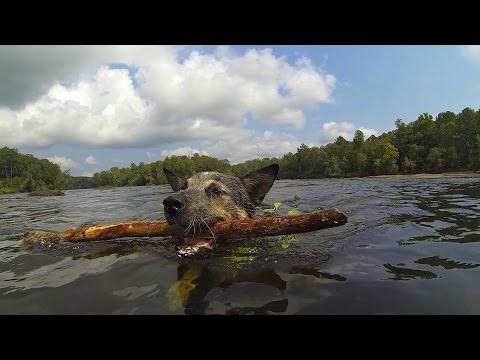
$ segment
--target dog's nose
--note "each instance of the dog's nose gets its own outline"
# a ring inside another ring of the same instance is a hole
[[[179,211],[185,207],[185,203],[180,197],[173,195],[168,197],[163,200],[163,204],[167,213],[171,215],[176,215],[178,211]]]

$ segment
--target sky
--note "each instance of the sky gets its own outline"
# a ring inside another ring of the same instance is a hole
[[[357,129],[363,130],[366,138],[392,130],[398,117],[408,124],[426,111],[434,116],[443,111],[459,112],[466,107],[480,109],[480,46],[381,45],[325,46],[320,45],[282,46],[181,46],[113,45],[65,46],[55,45],[7,46],[0,46],[0,147],[7,146],[40,158],[47,158],[75,176],[90,176],[94,173],[114,167],[128,167],[132,163],[150,163],[172,155],[191,155],[195,152],[229,160],[233,164],[251,159],[277,156],[296,151],[299,145],[319,146],[333,141],[340,135],[350,141]]]

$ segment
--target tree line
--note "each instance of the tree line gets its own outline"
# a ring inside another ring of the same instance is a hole
[[[168,183],[161,167],[165,166],[187,177],[199,171],[220,171],[228,174],[240,176],[259,168],[275,162],[280,164],[279,179],[297,179],[333,177],[353,177],[395,174],[434,173],[458,171],[476,171],[480,169],[480,111],[466,108],[457,114],[449,111],[440,113],[435,119],[429,113],[423,113],[414,121],[407,124],[400,118],[395,123],[396,129],[378,136],[371,135],[367,140],[361,130],[357,130],[351,142],[340,136],[335,141],[324,146],[309,146],[302,144],[294,154],[290,152],[279,158],[267,158],[250,160],[233,166],[226,160],[220,160],[209,156],[196,154],[192,156],[173,156],[148,164],[133,164],[128,168],[114,168],[94,174],[93,181],[96,186],[154,185]]]
[[[270,158],[256,159],[233,165],[227,160],[196,154],[192,156],[170,156],[161,161],[133,164],[126,168],[114,168],[93,174],[93,178],[69,176],[68,171],[62,173],[58,166],[44,159],[40,160],[30,155],[19,154],[15,149],[4,148],[0,150],[0,188],[12,187],[20,191],[28,191],[30,187],[51,188],[73,188],[139,186],[166,184],[167,180],[163,172],[163,165],[185,176],[204,171],[219,171],[227,174],[240,176],[259,168],[275,162],[280,165],[279,179],[370,176],[390,174],[410,174],[426,172],[433,173],[457,171],[476,171],[480,169],[480,110],[476,111],[470,108],[466,108],[457,114],[449,111],[438,114],[435,119],[429,113],[423,113],[414,121],[407,124],[401,119],[397,119],[394,130],[379,136],[372,135],[366,140],[362,131],[357,130],[351,142],[340,136],[335,141],[324,146],[309,146],[302,144],[294,154],[290,152],[278,158]]]
[[[39,159],[29,154],[20,154],[17,149],[12,149],[4,147],[0,149],[0,193],[19,192],[25,192],[37,190],[57,189],[61,189],[65,188],[69,181],[70,177],[69,171],[62,171],[59,166],[46,159]]]

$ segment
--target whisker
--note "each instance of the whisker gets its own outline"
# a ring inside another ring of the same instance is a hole
[[[190,221],[186,229],[185,228],[184,235],[185,235],[190,231],[193,225],[193,221],[194,220]]]
[[[150,227],[149,231],[147,235],[148,238],[151,232],[155,227],[157,224],[158,226],[158,223],[154,223],[150,225]]]
[[[189,223],[187,227],[186,227],[184,231],[184,235],[186,235],[190,229],[191,227],[191,223]]]
[[[196,233],[196,219],[194,216],[193,221],[193,229],[194,233],[192,239],[192,241],[195,237]]]
[[[213,237],[215,245],[216,248],[217,246],[216,238],[213,232],[209,226],[202,217],[201,219],[211,233]]]

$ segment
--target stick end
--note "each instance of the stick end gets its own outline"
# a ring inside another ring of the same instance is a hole
[[[42,245],[48,243],[55,243],[60,241],[60,237],[57,233],[42,231],[30,231],[24,234],[23,243],[25,245],[31,245],[40,244]]]

